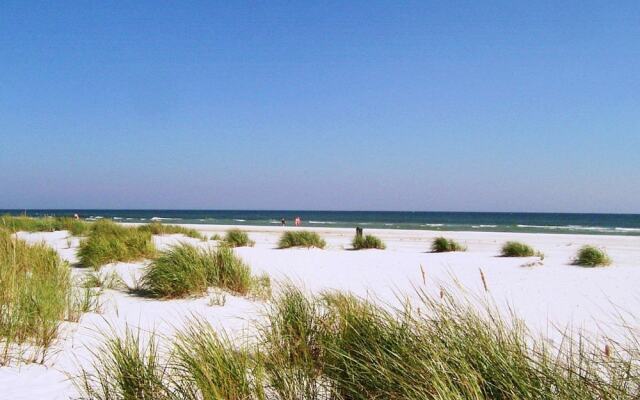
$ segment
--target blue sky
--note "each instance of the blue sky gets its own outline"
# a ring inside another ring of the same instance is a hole
[[[0,208],[198,208],[621,212],[640,212],[640,2],[628,2],[476,2],[210,2],[87,2],[2,1],[0,11]]]

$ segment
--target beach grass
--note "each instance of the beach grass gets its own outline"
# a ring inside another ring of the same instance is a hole
[[[199,239],[203,239],[204,237],[201,233],[194,229],[176,225],[165,224],[155,221],[150,223],[138,226],[137,229],[144,232],[148,232],[154,235],[181,234],[182,234],[188,237]]]
[[[167,298],[178,298],[201,295],[210,287],[217,287],[239,295],[247,295],[255,292],[258,297],[265,296],[270,289],[269,277],[253,276],[249,266],[242,261],[234,252],[232,248],[224,246],[217,249],[207,248],[200,248],[189,244],[181,243],[159,254],[145,270],[141,283],[142,291],[152,297]]]
[[[239,229],[231,229],[226,232],[224,239],[224,244],[231,247],[253,247],[256,243],[250,239],[247,233]]]
[[[115,332],[111,332],[103,346],[92,352],[93,358],[92,371],[85,370],[74,380],[82,399],[103,400],[123,400],[127,399],[162,400],[168,400],[176,397],[171,396],[167,383],[167,377],[165,362],[162,358],[157,339],[154,334],[149,338],[143,338],[140,331],[135,332],[127,328],[122,338]]]
[[[4,215],[0,217],[0,227],[4,227],[12,232],[22,231],[31,232],[49,232],[65,230],[69,231],[74,236],[79,236],[84,234],[90,228],[90,223],[69,217],[37,217],[19,216]]]
[[[288,231],[283,233],[278,242],[278,248],[282,249],[296,247],[304,247],[309,248],[313,247],[322,249],[326,246],[326,242],[315,232],[307,231]]]
[[[0,228],[0,364],[6,364],[14,358],[13,350],[16,345],[28,344],[46,350],[56,338],[60,322],[66,318],[71,296],[70,270],[68,264],[60,259],[56,251],[43,244],[30,245],[23,241],[12,237],[8,231]]]
[[[501,251],[501,257],[530,257],[542,254],[541,253],[537,253],[532,247],[524,243],[515,241],[508,241],[502,246]]]
[[[203,249],[187,244],[181,244],[161,253],[145,270],[142,280],[142,286],[150,296],[165,298],[176,298],[202,294],[206,291],[211,281],[210,276],[216,268],[214,250],[208,249]]]
[[[172,391],[174,396],[183,399],[244,399],[248,400],[265,398],[262,379],[261,364],[246,348],[237,348],[227,336],[218,334],[209,324],[200,320],[193,320],[183,331],[179,332],[174,343],[174,359],[170,367],[175,376],[173,380],[175,386]]]
[[[267,321],[258,322],[258,341],[244,335],[232,342],[204,322],[192,324],[168,341],[169,355],[160,361],[157,351],[130,338],[136,336],[128,332],[123,342],[111,338],[108,346],[99,352],[99,360],[91,371],[85,370],[77,380],[86,393],[104,393],[107,385],[113,394],[134,393],[141,399],[147,394],[160,398],[202,399],[207,398],[243,399],[431,399],[435,400],[552,399],[636,399],[640,394],[640,358],[636,340],[626,347],[612,342],[605,350],[581,337],[575,340],[569,336],[556,346],[529,333],[525,325],[513,315],[507,318],[500,315],[490,303],[477,304],[449,296],[433,299],[421,291],[417,291],[418,305],[406,303],[396,308],[374,303],[347,293],[331,292],[313,296],[289,285],[280,291],[267,311]],[[88,395],[88,399],[123,398],[127,397],[102,397]]]
[[[265,375],[268,381],[268,386],[282,399],[317,399],[323,390],[320,381],[322,377],[322,359],[323,353],[321,337],[324,333],[326,320],[321,310],[321,305],[317,298],[309,296],[292,284],[286,283],[270,304],[267,314],[267,322],[260,327],[261,337],[261,349]]]
[[[431,247],[431,251],[435,253],[448,252],[455,252],[466,251],[466,246],[459,243],[452,239],[448,239],[444,237],[438,237],[433,240]]]
[[[386,247],[385,243],[379,238],[373,235],[356,235],[353,239],[351,244],[353,250],[370,249],[385,249]]]
[[[612,261],[605,251],[594,246],[586,245],[581,248],[578,252],[576,257],[573,264],[586,267],[606,266],[610,265]]]
[[[108,263],[122,261],[124,262],[140,260],[146,258],[152,258],[156,253],[155,247],[152,240],[152,234],[149,232],[116,224],[108,220],[102,220],[92,224],[87,238],[83,239],[80,243],[78,254],[81,265],[97,269],[101,266]]]

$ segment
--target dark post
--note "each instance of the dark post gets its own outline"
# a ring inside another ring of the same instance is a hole
[[[363,235],[363,228],[361,227],[356,227],[356,237],[361,238]]]

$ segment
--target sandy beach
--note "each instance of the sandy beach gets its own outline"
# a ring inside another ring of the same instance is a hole
[[[479,298],[489,298],[505,313],[512,309],[533,330],[552,339],[557,337],[557,330],[568,327],[575,331],[583,330],[595,336],[622,334],[619,315],[637,308],[639,301],[636,289],[640,281],[640,241],[639,237],[473,232],[445,232],[444,236],[458,240],[468,247],[467,252],[445,253],[429,253],[431,241],[444,232],[373,229],[365,231],[386,241],[387,250],[349,251],[354,231],[350,229],[242,226],[255,242],[255,246],[234,249],[256,272],[269,274],[276,292],[279,283],[290,282],[313,293],[336,289],[346,291],[390,305],[398,304],[398,297],[413,297],[417,286],[435,295],[443,288]],[[99,313],[86,313],[78,323],[66,323],[43,365],[33,364],[0,368],[0,399],[68,399],[78,395],[69,377],[91,363],[92,355],[106,332],[120,332],[127,327],[169,336],[189,318],[198,315],[232,336],[250,331],[250,321],[261,318],[266,303],[226,294],[225,305],[210,305],[208,297],[173,300],[154,300],[134,296],[125,291],[108,289],[101,295]],[[46,233],[17,233],[19,237],[31,243],[44,242],[58,251],[63,258],[74,264],[79,238],[68,239],[67,231]],[[284,230],[306,229],[318,232],[327,242],[327,249],[276,249],[276,243]],[[611,266],[599,268],[584,268],[570,264],[578,249],[586,243],[605,248],[613,261]],[[522,241],[543,252],[546,257],[510,258],[498,257],[501,245],[508,240]],[[134,263],[112,263],[101,268],[103,272],[116,271],[124,281],[133,283],[148,262]],[[178,235],[154,236],[155,245],[162,250],[180,242],[187,242],[199,246],[216,246],[214,241],[202,241]],[[232,226],[209,225],[188,225],[209,236],[223,233]],[[88,273],[89,269],[73,268],[74,277]],[[484,288],[480,271],[484,274],[488,292]]]

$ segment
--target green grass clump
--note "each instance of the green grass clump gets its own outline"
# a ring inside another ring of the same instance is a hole
[[[322,391],[320,383],[322,376],[322,360],[323,352],[321,338],[324,333],[325,319],[320,309],[321,305],[315,298],[310,298],[297,288],[290,284],[283,287],[271,304],[267,315],[268,320],[261,330],[264,369],[271,389],[282,399],[317,399]]]
[[[4,227],[12,232],[22,231],[31,232],[50,232],[64,230],[69,231],[72,235],[77,236],[84,234],[90,227],[89,223],[69,217],[44,217],[38,218],[23,216],[18,216],[4,215],[0,217],[0,227]]]
[[[636,399],[640,394],[640,362],[637,336],[632,337],[627,348],[611,340],[605,350],[581,337],[573,339],[567,335],[557,347],[529,333],[523,323],[513,317],[505,319],[489,304],[470,303],[448,295],[434,299],[422,292],[417,292],[418,304],[405,303],[394,309],[345,293],[335,292],[310,297],[294,287],[288,286],[275,298],[267,312],[267,321],[258,324],[258,341],[252,335],[238,338],[235,346],[204,322],[193,324],[178,334],[168,345],[168,354],[161,362],[156,347],[144,346],[129,334],[122,341],[110,340],[106,351],[100,352],[93,374],[85,371],[79,378],[86,399],[152,398],[197,399],[341,399],[477,400],[599,399]]]
[[[610,265],[612,261],[605,251],[593,246],[587,245],[579,250],[573,264],[587,267],[606,266]]]
[[[239,229],[231,229],[226,232],[224,239],[225,244],[231,247],[244,247],[248,246],[251,247],[255,245],[255,242],[250,239],[247,233]]]
[[[119,225],[107,220],[102,220],[93,224],[87,238],[81,241],[78,253],[80,263],[85,266],[97,269],[101,266],[108,263],[122,261],[134,261],[146,258],[152,258],[155,254],[155,247],[152,241],[152,236],[150,232],[140,230]]]
[[[172,371],[176,373],[178,379],[173,380],[178,383],[173,391],[175,398],[188,399],[235,399],[239,400],[264,399],[263,382],[261,381],[260,364],[246,349],[237,349],[228,338],[221,336],[208,324],[201,321],[194,321],[186,329],[178,334],[174,346],[175,359],[171,366]]]
[[[43,244],[30,245],[23,241],[13,238],[7,231],[0,229],[0,349],[0,364],[5,364],[12,359],[11,351],[14,345],[26,343],[46,349],[56,337],[59,325],[66,316],[71,290],[69,265],[62,261],[56,252]]]
[[[352,247],[354,250],[367,249],[385,249],[386,247],[385,243],[379,238],[375,236],[371,235],[356,235],[352,241]]]
[[[178,397],[172,397],[166,381],[167,371],[159,350],[157,340],[153,335],[146,341],[140,336],[140,332],[134,333],[127,328],[123,339],[112,333],[103,346],[93,353],[93,362],[92,371],[84,370],[81,375],[76,378],[76,384],[84,399],[101,400],[139,399],[150,400],[167,400]]]
[[[212,250],[199,248],[191,245],[181,244],[161,253],[147,268],[142,279],[142,286],[150,295],[155,297],[174,298],[203,293],[209,286],[213,272],[216,268],[215,255]]]
[[[534,249],[525,243],[513,241],[510,241],[505,243],[501,249],[501,256],[506,257],[529,257],[539,255]]]
[[[203,239],[204,237],[201,233],[194,229],[188,228],[182,226],[176,225],[167,225],[156,221],[148,224],[140,225],[137,229],[144,232],[149,232],[154,235],[178,234],[182,234],[188,237],[199,239]]]
[[[466,251],[466,247],[452,239],[448,239],[444,237],[438,237],[433,240],[431,247],[431,251],[436,253],[445,252],[451,252]]]
[[[161,253],[146,269],[140,285],[146,293],[154,297],[169,298],[176,298],[203,294],[208,287],[218,287],[242,295],[251,294],[253,290],[264,294],[270,284],[269,280],[262,277],[254,277],[249,267],[228,247],[221,247],[217,250],[211,249],[204,249],[183,243]]]
[[[317,233],[308,231],[288,231],[283,233],[278,243],[278,247],[281,249],[295,247],[305,247],[309,248],[314,247],[322,249],[326,246],[326,243]]]

